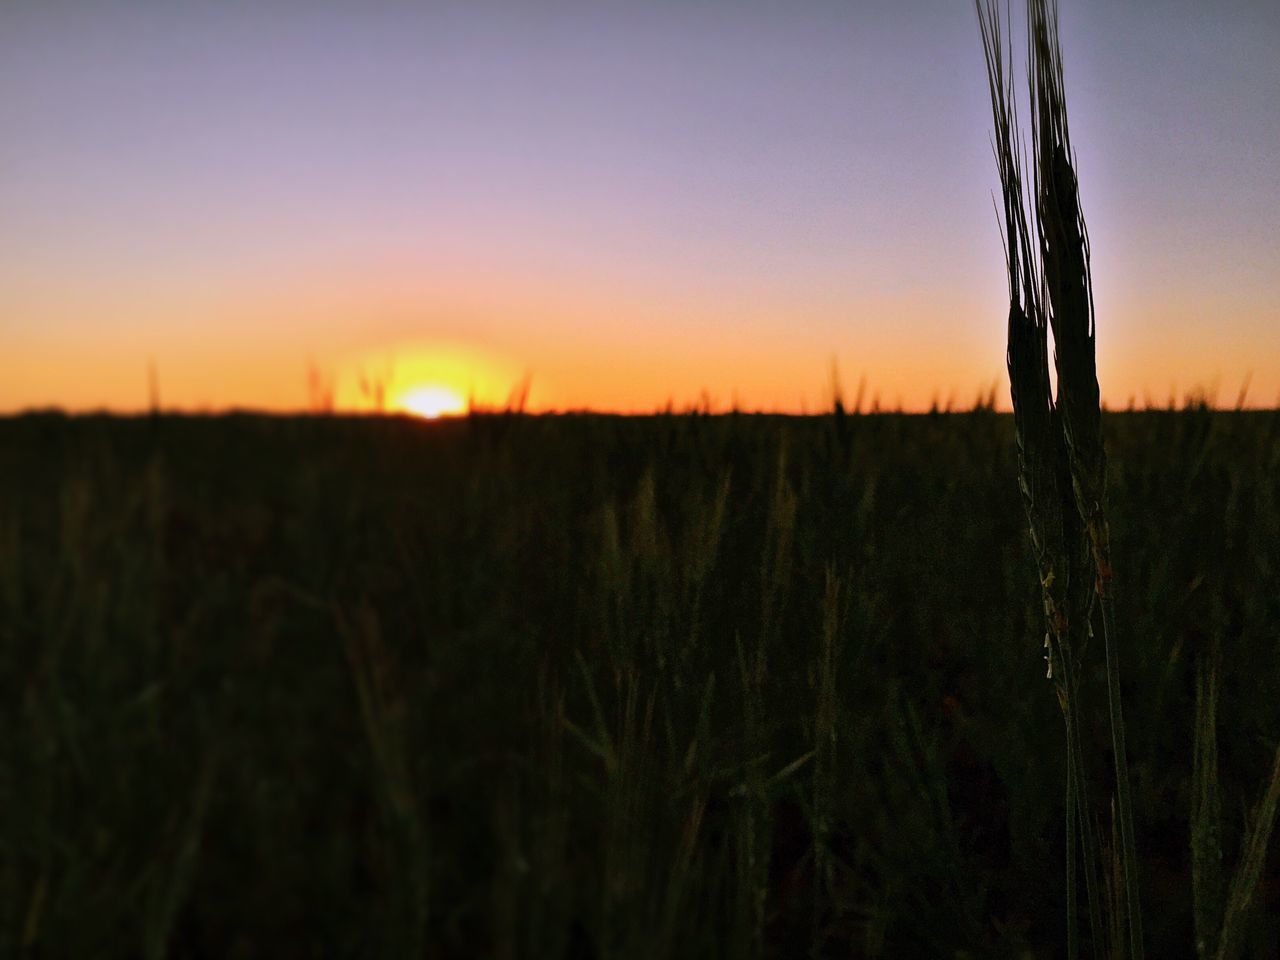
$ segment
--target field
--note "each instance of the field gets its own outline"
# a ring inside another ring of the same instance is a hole
[[[35,957],[470,957],[529,958],[1061,956],[1065,903],[1063,722],[1043,662],[1044,617],[1018,489],[1012,418],[984,409],[941,415],[542,417],[492,414],[451,421],[325,417],[19,417],[0,421],[0,955]],[[1280,735],[1280,414],[1192,409],[1106,414],[1117,617],[1149,957],[1193,957],[1190,835],[1196,670],[1216,671],[1223,852],[1230,876]],[[1273,842],[1246,939],[1246,957],[1280,957],[1280,857]],[[1110,767],[1100,643],[1086,653],[1084,733],[1101,786]]]

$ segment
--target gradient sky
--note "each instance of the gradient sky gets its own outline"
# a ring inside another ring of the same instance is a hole
[[[36,406],[144,408],[152,362],[166,406],[304,408],[310,365],[335,378],[340,404],[359,404],[358,373],[390,379],[392,392],[435,379],[493,403],[528,373],[534,408],[651,409],[700,397],[751,408],[818,409],[828,403],[833,358],[849,391],[861,376],[884,405],[966,404],[995,382],[1004,401],[1005,276],[991,193],[996,184],[986,84],[974,11],[966,0],[783,3],[435,2],[0,0],[0,412]],[[1102,391],[1112,407],[1210,387],[1228,404],[1251,373],[1251,401],[1272,406],[1280,394],[1280,2],[1063,0],[1062,29],[1069,111],[1093,247]]]

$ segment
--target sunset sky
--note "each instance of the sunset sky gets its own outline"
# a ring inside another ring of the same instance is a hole
[[[816,410],[829,403],[833,359],[850,393],[862,376],[883,405],[922,409],[935,398],[966,406],[994,382],[1004,403],[1004,269],[991,192],[996,184],[986,83],[974,9],[968,0],[647,3],[437,2],[0,0],[0,412],[36,407],[144,409],[152,367],[166,407],[305,409],[310,368],[334,380],[339,406],[361,407],[360,377],[385,380],[390,398],[439,386],[495,404],[527,375],[532,408],[637,411],[698,400],[753,409]],[[1249,374],[1251,403],[1274,406],[1280,391],[1280,2],[1062,0],[1062,38],[1072,133],[1093,247],[1102,392],[1113,407],[1207,387],[1231,404]]]

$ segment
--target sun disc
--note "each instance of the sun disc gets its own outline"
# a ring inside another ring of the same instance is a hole
[[[466,400],[455,390],[446,386],[433,384],[414,387],[405,392],[396,405],[399,409],[426,419],[437,419],[441,417],[461,415],[467,411]]]

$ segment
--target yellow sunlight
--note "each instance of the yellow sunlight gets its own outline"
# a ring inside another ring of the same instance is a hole
[[[435,419],[445,416],[455,416],[467,412],[467,403],[463,396],[452,388],[438,384],[424,384],[410,387],[394,401],[392,409],[413,414],[426,419]]]

